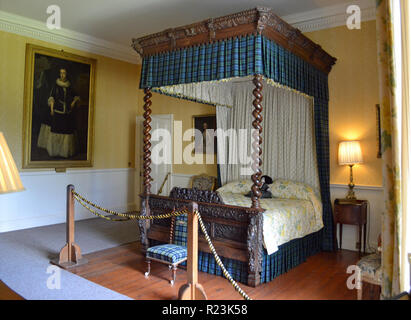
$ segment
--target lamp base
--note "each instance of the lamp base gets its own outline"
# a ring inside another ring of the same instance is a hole
[[[346,196],[346,199],[351,200],[357,200],[356,195],[355,197],[355,193],[353,189],[354,189],[353,187],[349,186],[349,188],[348,192]]]
[[[350,183],[348,185],[349,189],[347,194],[346,199],[351,200],[356,200],[356,195],[355,197],[354,189],[355,185],[353,181],[353,169],[352,171],[353,165],[349,165],[350,169]]]

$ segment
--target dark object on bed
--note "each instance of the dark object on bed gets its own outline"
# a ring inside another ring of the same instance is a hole
[[[272,178],[266,175],[262,176],[262,178],[264,182],[261,188],[260,188],[262,195],[261,193],[261,198],[272,198],[272,194],[270,190],[269,189],[269,185],[273,183],[273,182]],[[252,192],[251,191],[244,196],[249,197],[253,196],[252,195]]]

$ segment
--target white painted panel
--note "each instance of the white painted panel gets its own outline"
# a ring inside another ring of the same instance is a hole
[[[69,170],[65,173],[57,173],[49,171],[33,172],[21,172],[21,178],[26,190],[18,193],[4,194],[0,197],[0,232],[9,231],[66,222],[66,188],[67,184],[73,184],[78,192],[90,200],[106,208],[122,211],[135,209],[136,195],[134,189],[136,169],[109,169],[107,170]],[[75,219],[79,220],[93,218],[92,214],[76,203],[75,210]]]
[[[172,174],[171,177],[171,186],[170,190],[174,187],[188,188],[190,187],[191,177],[194,175],[182,174]]]
[[[151,160],[152,160],[150,168],[152,169],[151,174],[152,179],[151,186],[151,192],[157,195],[164,181],[165,183],[161,195],[168,195],[170,191],[170,186],[169,182],[165,180],[167,175],[172,173],[173,151],[173,117],[172,113],[167,115],[152,115],[151,128],[152,126],[151,135],[152,135],[151,142]],[[159,133],[159,130],[164,130],[163,132]]]

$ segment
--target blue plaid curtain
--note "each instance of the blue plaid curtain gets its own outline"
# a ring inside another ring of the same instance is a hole
[[[323,213],[324,227],[322,233],[322,250],[333,250],[334,240],[333,216],[330,197],[329,174],[329,143],[328,120],[328,75],[317,69],[302,59],[274,42],[260,35],[249,35],[220,41],[153,55],[144,58],[143,61],[140,88],[152,87],[153,88],[179,84],[218,80],[235,77],[242,77],[257,74],[261,74],[281,84],[314,97],[316,146],[318,166],[323,206]]]

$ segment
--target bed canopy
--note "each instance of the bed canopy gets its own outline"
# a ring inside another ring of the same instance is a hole
[[[336,60],[316,44],[276,15],[268,8],[257,7],[253,9],[217,18],[213,18],[182,27],[174,28],[133,40],[131,45],[142,56],[142,64],[140,88],[145,91],[144,102],[144,192],[142,196],[144,210],[149,214],[151,155],[150,151],[151,91],[200,102],[224,105],[224,101],[213,101],[210,88],[241,79],[249,79],[253,84],[253,128],[257,130],[253,145],[252,208],[256,212],[261,211],[260,204],[262,177],[261,165],[262,145],[262,113],[263,83],[279,86],[290,89],[313,98],[314,111],[315,143],[321,199],[323,206],[324,227],[322,237],[322,250],[332,250],[334,245],[333,224],[329,185],[328,80],[328,75]],[[211,85],[207,87],[209,98],[205,100],[204,95],[194,94],[195,90],[201,90],[201,85],[206,83]]]

